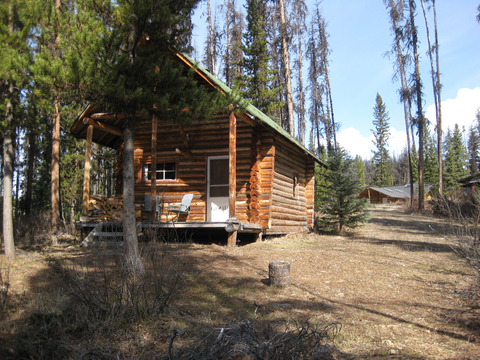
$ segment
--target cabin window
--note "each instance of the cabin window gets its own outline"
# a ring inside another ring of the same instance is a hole
[[[177,165],[176,167],[176,162],[161,162],[156,164],[156,181],[167,180],[174,180],[177,178],[176,171]],[[142,181],[151,181],[152,177],[152,163],[143,164],[142,169]]]
[[[294,198],[298,198],[299,196],[299,187],[298,174],[294,173],[296,174],[293,174],[293,196]]]

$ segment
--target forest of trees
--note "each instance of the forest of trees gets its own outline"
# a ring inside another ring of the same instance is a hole
[[[161,104],[170,111],[171,106],[163,102],[160,75],[146,78],[147,69],[168,69],[165,58],[159,55],[167,48],[187,52],[196,58],[216,76],[271,117],[307,147],[319,155],[337,149],[336,133],[340,124],[335,120],[333,100],[329,72],[329,55],[332,51],[328,41],[327,22],[318,3],[309,9],[305,0],[225,0],[214,13],[209,0],[204,0],[208,12],[205,24],[192,24],[192,14],[200,0],[164,0],[135,2],[98,0],[7,0],[0,3],[0,89],[2,93],[0,128],[3,237],[13,233],[14,223],[33,214],[46,214],[53,231],[72,225],[80,213],[84,155],[83,143],[69,135],[70,125],[91,100],[108,106],[119,104],[127,116],[144,107],[146,103]],[[428,30],[426,11],[435,11],[435,0],[383,0],[391,20],[392,46],[390,57],[395,64],[396,78],[400,80],[400,97],[404,105],[408,145],[404,153],[391,156],[384,151],[388,137],[388,112],[378,94],[373,117],[378,151],[371,161],[355,158],[358,177],[367,185],[405,184],[411,182],[439,184],[440,192],[452,186],[454,177],[479,169],[479,126],[464,130],[456,128],[443,133],[441,124],[440,71],[438,67],[438,42],[435,19],[433,43],[428,39],[437,117],[430,120],[437,132],[430,134],[422,109],[422,83],[418,69],[417,26],[420,4]],[[92,192],[110,195],[114,192],[116,154],[108,148],[94,147],[92,153]],[[194,49],[191,38],[193,25],[207,29],[206,41]],[[147,31],[157,45],[144,52],[140,46]],[[179,75],[172,70],[166,77]]]

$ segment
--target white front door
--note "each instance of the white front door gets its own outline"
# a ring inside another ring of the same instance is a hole
[[[223,222],[229,219],[229,160],[228,156],[213,156],[208,158],[207,173],[207,222]]]

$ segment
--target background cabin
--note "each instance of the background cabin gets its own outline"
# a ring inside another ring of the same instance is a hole
[[[194,119],[189,125],[180,125],[170,121],[138,115],[135,126],[135,201],[137,220],[145,222],[142,213],[146,195],[160,195],[160,214],[157,218],[156,226],[167,226],[175,215],[167,213],[170,204],[179,205],[184,194],[193,194],[189,216],[180,217],[181,226],[203,227],[217,225],[234,227],[238,231],[251,231],[261,234],[283,234],[310,230],[314,223],[314,164],[322,162],[267,116],[250,104],[243,113],[220,113],[210,120]],[[71,127],[71,133],[77,137],[87,139],[86,164],[88,168],[90,145],[94,142],[117,150],[118,162],[118,178],[116,186],[116,198],[121,197],[123,185],[122,166],[123,136],[123,115],[105,112],[95,105],[89,105]],[[227,93],[230,89],[186,56],[178,54],[179,59],[187,66],[195,68],[200,83]],[[89,174],[86,168],[85,196],[89,198],[88,180]],[[84,212],[82,220],[89,221],[84,198]],[[156,174],[156,180],[152,187],[152,173]]]

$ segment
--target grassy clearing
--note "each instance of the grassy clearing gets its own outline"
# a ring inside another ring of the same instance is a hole
[[[150,246],[150,252],[155,251],[152,280],[159,273],[169,274],[182,273],[174,287],[146,287],[145,297],[154,289],[173,292],[169,307],[153,313],[139,311],[132,317],[128,305],[111,317],[103,317],[66,294],[64,284],[52,272],[52,265],[44,260],[49,256],[58,259],[90,281],[99,282],[104,278],[104,269],[116,269],[115,256],[108,252],[84,250],[74,246],[25,252],[10,268],[9,300],[0,324],[0,357],[49,358],[77,358],[92,348],[99,349],[102,353],[132,359],[149,359],[165,355],[172,328],[186,332],[174,340],[174,351],[197,344],[215,329],[241,317],[255,323],[255,329],[266,337],[280,334],[308,320],[319,328],[336,322],[343,326],[333,343],[338,351],[334,354],[337,359],[477,359],[480,355],[480,318],[478,310],[471,307],[467,296],[476,279],[476,272],[450,248],[451,243],[442,235],[447,227],[443,222],[432,217],[404,214],[400,206],[390,205],[371,208],[372,218],[368,225],[346,236],[328,236],[312,234],[302,234],[276,238],[231,249],[220,245],[183,244]],[[291,285],[285,288],[268,287],[263,281],[268,277],[269,261],[288,261],[291,265]]]

